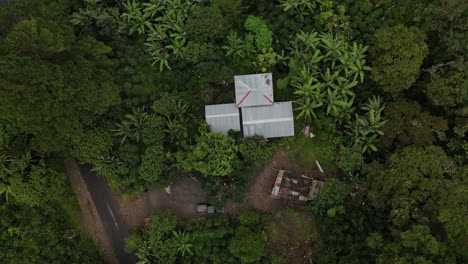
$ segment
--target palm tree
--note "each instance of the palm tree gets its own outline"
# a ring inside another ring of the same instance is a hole
[[[190,234],[186,233],[183,231],[172,231],[175,238],[176,242],[177,251],[183,254],[181,255],[184,256],[187,251],[191,256],[193,254],[190,248],[192,248],[193,244],[189,243],[191,239]]]

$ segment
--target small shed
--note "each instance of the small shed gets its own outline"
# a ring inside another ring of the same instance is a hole
[[[236,100],[236,106],[239,107],[260,106],[265,105],[271,105],[274,103],[273,96],[273,82],[271,73],[265,73],[261,74],[240,75],[234,77]]]
[[[215,132],[219,132],[227,135],[227,132],[231,129],[238,131],[242,130],[241,129],[240,120],[240,111],[238,107],[234,104],[220,104],[216,105],[205,105],[205,114],[206,122],[211,126],[211,131]]]
[[[292,108],[292,101],[275,103],[273,105],[252,107],[242,107],[242,117],[243,133],[244,137],[247,137],[256,135],[260,135],[266,138],[274,138],[279,137],[294,136],[294,124]]]
[[[290,200],[294,202],[300,203],[304,203],[310,200],[315,199],[321,189],[324,185],[323,181],[316,180],[312,178],[283,170],[279,170],[272,190],[271,197],[275,199],[279,199]]]

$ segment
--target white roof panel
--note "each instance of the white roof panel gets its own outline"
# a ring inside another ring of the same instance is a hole
[[[273,96],[273,82],[271,73],[265,73],[261,74],[240,75],[234,77],[236,98],[236,106],[241,107],[256,106],[267,105],[271,105],[274,103]]]
[[[269,106],[247,107],[242,107],[242,124],[244,137],[247,137],[257,135],[261,135],[266,138],[270,138],[290,136],[294,136],[294,123],[292,109],[292,102],[279,102]]]
[[[221,104],[217,105],[205,105],[205,114],[206,122],[211,126],[211,131],[215,132],[219,132],[227,135],[227,132],[231,129],[238,131],[240,131],[240,121],[239,108],[237,108],[235,104]]]

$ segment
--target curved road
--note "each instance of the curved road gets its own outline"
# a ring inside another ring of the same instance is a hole
[[[120,264],[135,264],[138,260],[135,255],[127,253],[124,250],[125,243],[124,239],[130,234],[127,226],[124,222],[112,192],[105,178],[91,171],[92,166],[88,164],[79,166],[85,182],[90,193],[103,224],[113,245],[115,254]]]

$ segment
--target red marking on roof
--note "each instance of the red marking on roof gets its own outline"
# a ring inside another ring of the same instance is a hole
[[[252,91],[247,92],[246,94],[240,101],[236,106],[238,107],[241,105],[239,104],[243,104],[242,103]]]
[[[272,104],[274,104],[273,100],[272,100],[268,97],[265,95],[263,95],[265,99],[266,99]]]

